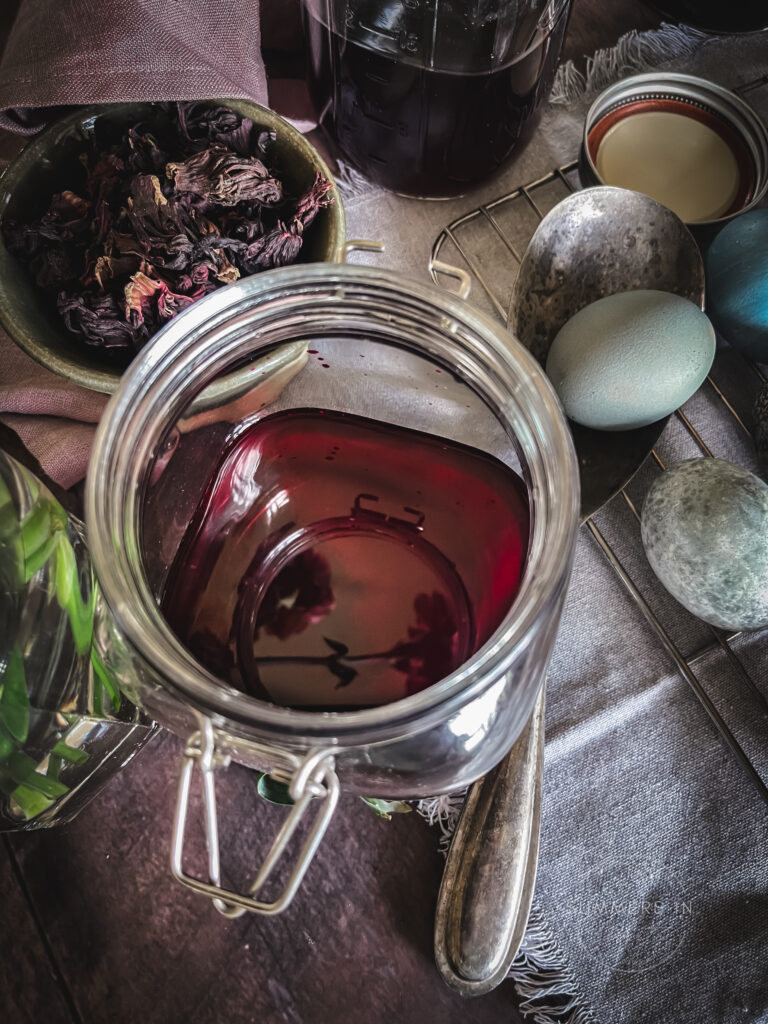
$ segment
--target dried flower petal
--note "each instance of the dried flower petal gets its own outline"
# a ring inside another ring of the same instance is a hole
[[[129,128],[127,135],[129,150],[126,163],[130,170],[136,173],[149,173],[155,175],[161,175],[167,158],[160,149],[154,137],[148,133],[141,134],[134,128]]]
[[[143,271],[137,271],[130,279],[124,290],[125,312],[126,319],[134,328],[143,325],[147,320],[164,322],[170,319],[205,293],[205,289],[198,289],[192,295],[183,295],[172,292],[165,281],[156,277],[151,277]]]
[[[147,337],[147,331],[137,331],[123,319],[121,310],[115,297],[110,294],[99,296],[86,292],[81,294],[73,295],[61,292],[57,305],[67,327],[71,331],[82,336],[86,343],[108,347],[139,347]]]
[[[106,291],[110,283],[117,278],[131,275],[140,269],[141,261],[136,255],[119,256],[103,255],[96,259],[90,279],[84,280],[84,284],[97,283],[101,291]]]
[[[182,133],[190,143],[197,144],[197,148],[205,148],[208,144],[217,143],[243,156],[252,156],[257,153],[264,157],[275,138],[275,131],[262,131],[257,133],[252,121],[223,106],[212,108],[193,103],[179,103],[177,114]]]
[[[312,185],[305,195],[300,199],[296,207],[294,219],[301,221],[304,227],[309,226],[321,208],[330,206],[334,200],[328,195],[333,185],[317,173]]]
[[[278,222],[277,227],[248,246],[244,257],[241,262],[246,273],[251,274],[272,267],[283,266],[292,262],[297,256],[302,244],[302,227],[300,222],[293,222],[290,227]]]
[[[212,146],[180,163],[167,163],[166,174],[179,192],[191,192],[219,205],[232,206],[244,201],[257,201],[264,204],[274,204],[282,198],[282,187],[276,179],[272,178],[263,163],[257,157],[243,157],[220,146]]]
[[[161,286],[160,282],[152,280],[145,274],[139,271],[132,276],[124,288],[125,314],[127,320],[135,326],[143,325],[145,309],[149,307],[149,300]]]
[[[111,201],[119,188],[125,168],[123,160],[115,154],[111,153],[100,154],[91,168],[89,164],[88,155],[84,153],[82,160],[88,173],[87,180],[87,192],[97,200]]]

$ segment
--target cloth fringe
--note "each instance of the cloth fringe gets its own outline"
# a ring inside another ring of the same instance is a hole
[[[713,36],[692,28],[664,23],[658,29],[641,32],[633,30],[621,37],[613,48],[597,50],[587,61],[586,70],[583,74],[575,66],[573,61],[567,61],[558,70],[550,97],[550,104],[567,105],[598,92],[625,76],[651,70],[668,61],[690,56],[706,41]]]
[[[538,909],[534,904],[520,949],[512,964],[508,977],[513,983],[519,998],[519,1012],[535,1024],[596,1024],[595,1017],[587,1005],[564,955]],[[438,847],[442,854],[446,855],[461,812],[466,794],[464,790],[458,792],[419,801],[415,809],[429,824],[437,827],[441,834]]]
[[[538,908],[534,905],[531,911],[523,942],[511,967],[509,976],[513,982],[520,1000],[519,1007],[521,1014],[537,1024],[596,1024],[596,1017],[587,1005],[564,955]]]
[[[461,791],[433,798],[424,799],[418,802],[416,809],[420,815],[426,819],[429,824],[438,827],[441,834],[438,845],[439,850],[442,854],[446,855],[461,812],[466,794],[466,789]]]
[[[370,195],[374,192],[380,191],[377,186],[373,185],[362,173],[343,160],[338,159],[335,181],[342,198],[345,203],[355,199]]]

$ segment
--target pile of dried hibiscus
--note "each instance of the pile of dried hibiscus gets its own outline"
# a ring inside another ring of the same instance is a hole
[[[136,351],[166,322],[201,296],[240,277],[295,261],[305,232],[320,208],[331,204],[331,183],[318,174],[309,190],[299,198],[284,195],[283,185],[269,166],[269,152],[275,133],[260,131],[250,120],[225,107],[209,108],[193,104],[170,104],[165,107],[171,123],[161,142],[140,124],[130,127],[120,141],[105,151],[94,142],[81,157],[87,176],[83,197],[67,190],[54,195],[43,218],[30,224],[6,223],[5,236],[9,251],[29,266],[38,286],[55,295],[57,308],[68,329],[92,345]]]

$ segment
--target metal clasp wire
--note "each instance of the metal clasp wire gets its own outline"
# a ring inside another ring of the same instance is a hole
[[[454,265],[431,258],[428,267],[434,282],[438,284],[437,275],[442,274],[458,282],[458,288],[455,293],[462,299],[468,299],[471,289],[471,276],[464,270]],[[383,243],[371,240],[354,239],[348,241],[341,246],[336,257],[336,262],[346,263],[349,255],[358,251],[364,251],[380,253],[384,251],[385,247]]]
[[[428,267],[434,282],[438,284],[438,275],[441,274],[457,281],[459,285],[458,289],[454,293],[460,298],[465,300],[469,297],[471,289],[471,279],[469,274],[461,268],[451,264],[432,258],[431,257]]]
[[[345,242],[340,248],[336,257],[336,262],[346,264],[348,256],[354,252],[363,251],[379,253],[383,252],[385,248],[384,243],[378,241],[363,239],[355,239]]]
[[[222,887],[221,878],[214,768],[229,765],[230,757],[216,752],[214,728],[209,720],[204,720],[201,729],[190,737],[184,755],[180,777],[173,829],[170,863],[172,873],[177,880],[199,894],[210,897],[219,913],[229,918],[239,917],[246,911],[267,915],[279,914],[290,904],[321,841],[336,807],[339,795],[339,781],[334,769],[332,752],[325,750],[312,750],[292,777],[288,772],[274,771],[274,777],[287,782],[294,805],[278,833],[268,854],[247,894],[238,893]],[[208,854],[209,882],[189,875],[183,870],[183,855],[190,788],[196,762],[201,770],[205,831]],[[320,806],[313,826],[300,852],[284,889],[275,901],[268,903],[253,898],[270,876],[313,798],[320,799]]]

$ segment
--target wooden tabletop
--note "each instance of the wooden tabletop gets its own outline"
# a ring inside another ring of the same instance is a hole
[[[294,904],[280,917],[269,919],[248,915],[236,921],[223,920],[208,903],[172,882],[167,863],[180,745],[172,735],[162,734],[69,825],[54,830],[4,836],[0,848],[0,888],[3,908],[0,929],[0,1020],[9,1024],[85,1024],[257,1022],[264,1024],[345,1024],[349,1022],[417,1024],[512,1024],[519,1019],[511,984],[475,1001],[465,1002],[442,985],[432,961],[432,926],[442,867],[435,832],[413,813],[382,822],[356,798],[344,797]],[[226,862],[235,883],[245,884],[282,817],[282,810],[264,804],[256,794],[253,774],[235,765],[220,780],[220,827]],[[659,17],[636,0],[575,0],[564,56],[576,58],[613,43],[625,30],[657,26]],[[292,65],[286,44],[292,33],[283,19],[284,0],[271,0],[264,11],[270,70],[279,74]],[[14,1],[0,4],[0,46],[10,29]],[[18,150],[19,139],[0,133],[0,158]]]

